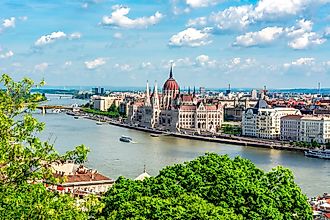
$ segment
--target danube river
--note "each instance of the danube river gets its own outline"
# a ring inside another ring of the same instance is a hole
[[[55,144],[58,151],[62,153],[78,145],[83,144],[90,147],[91,151],[89,155],[87,165],[114,179],[121,175],[130,178],[134,178],[143,172],[144,165],[146,165],[147,172],[152,175],[157,175],[159,170],[166,166],[185,161],[191,160],[207,152],[214,152],[220,154],[227,154],[231,157],[241,156],[250,160],[263,170],[268,171],[272,168],[280,165],[291,169],[294,173],[296,182],[308,196],[314,196],[326,192],[330,192],[330,161],[323,160],[319,159],[307,158],[301,153],[258,148],[206,142],[170,137],[152,137],[147,133],[114,126],[108,124],[96,125],[95,121],[84,119],[76,119],[63,113],[58,114],[34,115],[41,121],[45,122],[46,127],[42,135],[43,139],[48,139]],[[133,138],[135,143],[124,143],[119,141],[120,135],[127,135]],[[72,102],[72,100],[67,100],[63,99],[60,103]]]

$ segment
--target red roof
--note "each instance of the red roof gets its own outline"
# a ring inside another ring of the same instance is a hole
[[[171,77],[171,78],[168,79],[165,83],[163,87],[163,90],[172,90],[176,91],[176,90],[178,91],[179,90],[179,86],[175,79]]]
[[[302,118],[304,116],[300,115],[286,115],[288,116],[284,116],[280,119],[283,120],[281,119],[286,120],[297,120]]]
[[[196,110],[196,106],[192,105],[181,105],[180,108],[180,110]]]
[[[207,105],[204,107],[208,110],[217,110],[217,106],[213,105]]]
[[[330,213],[324,213],[324,215],[323,213],[324,217],[328,218],[329,220],[330,218]]]
[[[189,95],[186,94],[182,95],[181,99],[182,97],[182,101],[187,102],[192,102],[193,100],[193,99],[192,95]]]
[[[85,174],[81,174],[77,173],[73,175],[68,175],[67,174],[65,183],[72,183],[81,182],[96,181],[111,180],[111,179],[99,173],[95,173],[93,174],[89,172]]]

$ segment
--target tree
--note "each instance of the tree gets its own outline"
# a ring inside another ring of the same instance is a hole
[[[190,162],[167,167],[160,171],[159,175],[142,181],[133,181],[120,177],[112,188],[106,194],[103,200],[105,207],[103,211],[103,216],[111,218],[146,219],[312,219],[312,212],[306,197],[294,182],[294,178],[291,171],[282,167],[278,167],[267,173],[259,169],[251,161],[238,157],[231,159],[227,156],[220,156],[211,152]]]
[[[108,110],[108,112],[113,112],[118,113],[119,111],[118,107],[114,104],[116,103],[112,103]]]
[[[44,216],[52,216],[56,219],[64,219],[58,212],[63,213],[67,219],[76,219],[87,214],[84,213],[78,213],[79,209],[73,205],[75,202],[73,198],[65,195],[57,195],[52,192],[48,192],[44,186],[39,182],[43,180],[49,183],[55,183],[62,180],[54,178],[52,171],[50,166],[52,162],[60,160],[64,161],[69,159],[82,164],[87,158],[88,148],[82,145],[73,150],[61,155],[57,152],[52,144],[40,140],[37,135],[43,130],[44,124],[37,121],[29,112],[35,110],[38,102],[43,100],[42,95],[36,93],[32,95],[30,91],[34,84],[32,80],[26,78],[19,82],[15,82],[7,75],[2,75],[0,81],[6,89],[0,90],[0,192],[0,219],[17,219],[44,218]],[[44,85],[42,83],[35,86]]]

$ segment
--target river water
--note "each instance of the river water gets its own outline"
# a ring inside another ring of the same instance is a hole
[[[147,172],[152,175],[157,175],[159,170],[166,166],[191,160],[208,152],[214,152],[220,154],[227,154],[231,157],[241,156],[250,160],[263,170],[268,171],[279,165],[290,168],[293,172],[295,176],[295,180],[307,196],[313,196],[321,194],[325,192],[330,192],[330,161],[318,159],[307,158],[301,153],[258,148],[225,144],[207,142],[169,137],[152,137],[147,133],[114,126],[108,124],[96,125],[96,122],[86,119],[76,119],[63,113],[58,114],[34,115],[46,124],[46,128],[42,134],[42,139],[48,139],[55,144],[58,151],[62,153],[78,145],[83,144],[90,147],[91,151],[88,158],[87,166],[94,168],[107,176],[115,179],[121,175],[130,178],[134,178],[143,172],[144,165],[146,165]],[[64,99],[60,100],[53,98],[49,104],[60,104],[81,103],[81,100]],[[124,143],[119,141],[120,135],[127,135],[133,138],[135,143]]]

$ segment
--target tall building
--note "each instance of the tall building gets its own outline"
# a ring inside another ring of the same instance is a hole
[[[223,121],[223,109],[222,105],[208,104],[201,100],[197,99],[195,87],[193,93],[181,93],[179,85],[173,76],[173,69],[171,66],[169,77],[163,85],[161,94],[158,93],[158,89],[157,82],[155,82],[153,92],[150,96],[148,81],[147,83],[144,101],[142,102],[137,101],[129,106],[128,123],[134,124],[140,126],[161,129],[161,130],[176,131],[184,129],[203,131],[215,131],[220,128]]]
[[[269,139],[280,139],[280,120],[283,116],[290,115],[299,115],[301,114],[299,110],[292,108],[272,108],[268,105],[266,101],[262,99],[260,99],[254,108],[249,108],[243,113],[242,120],[242,133],[244,136],[248,136]]]
[[[99,90],[96,86],[95,88],[92,88],[92,94],[94,95],[98,95],[99,94]]]

